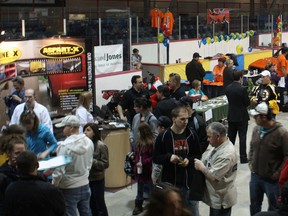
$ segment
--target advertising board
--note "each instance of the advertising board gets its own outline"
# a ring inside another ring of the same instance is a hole
[[[36,100],[47,108],[52,118],[55,116],[64,115],[71,112],[77,105],[79,94],[86,90],[93,91],[94,87],[93,81],[92,53],[89,49],[84,39],[68,38],[59,38],[55,39],[51,39],[4,42],[0,43],[0,82],[1,98],[7,96],[13,87],[11,79],[16,76],[23,76],[26,89],[31,88],[35,90],[36,94]],[[4,125],[7,118],[5,115],[5,105],[3,100],[0,100],[0,112],[1,118],[0,126]]]

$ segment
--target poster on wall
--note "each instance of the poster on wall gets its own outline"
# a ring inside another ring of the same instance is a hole
[[[26,89],[31,88],[35,90],[37,101],[46,107],[50,113],[51,117],[64,115],[71,112],[76,107],[80,93],[88,89],[93,90],[92,81],[92,62],[91,51],[85,49],[86,45],[84,39],[78,39],[51,39],[5,42],[0,43],[0,96],[3,98],[8,95],[13,87],[11,80],[13,77],[22,76],[24,80]],[[0,108],[1,118],[0,126],[4,125],[7,118],[5,111],[5,104],[3,100],[0,100]],[[89,75],[87,72],[87,67],[89,67]]]
[[[108,73],[112,72],[123,71],[123,44],[118,44],[116,45],[98,46],[94,47],[95,73],[97,75]]]
[[[230,23],[230,13],[229,8],[215,8],[213,9],[207,9],[207,24],[217,24]]]

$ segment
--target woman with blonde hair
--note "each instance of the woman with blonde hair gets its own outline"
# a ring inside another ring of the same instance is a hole
[[[80,94],[78,104],[76,108],[76,115],[78,118],[80,122],[79,132],[82,133],[83,133],[83,126],[88,123],[90,122],[94,122],[94,119],[92,115],[89,110],[90,105],[92,101],[92,93],[88,91],[85,91]]]

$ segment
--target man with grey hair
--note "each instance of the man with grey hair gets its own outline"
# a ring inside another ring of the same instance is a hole
[[[210,216],[220,216],[218,215],[227,216],[231,215],[232,206],[236,204],[237,200],[237,193],[235,185],[235,181],[237,172],[237,157],[236,152],[234,146],[227,136],[227,131],[224,125],[218,122],[214,122],[207,126],[207,135],[209,143],[212,147],[206,156],[202,160],[195,159],[194,162],[195,169],[201,171],[205,175],[206,179],[206,188],[203,201],[210,206]]]
[[[233,75],[233,71],[234,61],[231,59],[227,59],[226,62],[226,67],[223,72],[223,88],[224,92],[226,91],[226,87],[234,81]]]
[[[48,111],[47,108],[37,102],[36,103],[35,91],[32,89],[26,89],[25,92],[24,97],[25,103],[20,104],[17,106],[16,107],[13,114],[9,125],[16,124],[20,124],[20,117],[24,110],[29,110],[29,109],[34,111],[39,119],[40,123],[41,123],[48,127],[51,131],[53,134],[53,127],[51,119]]]

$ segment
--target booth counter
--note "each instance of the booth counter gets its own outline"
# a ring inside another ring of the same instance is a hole
[[[165,82],[169,80],[169,74],[172,73],[178,73],[180,76],[182,80],[187,80],[186,74],[185,72],[186,64],[188,64],[188,62],[185,62],[181,63],[177,63],[164,65],[162,64],[153,64],[143,63],[143,71],[142,75],[147,76],[144,71],[148,71],[159,77],[162,82]],[[237,55],[237,60],[239,64],[239,66],[235,69],[242,70],[247,70],[249,65],[253,62],[258,59],[270,57],[272,56],[272,51],[270,50],[261,50],[257,51],[243,54]],[[205,71],[212,71],[214,67],[218,62],[218,58],[213,58],[211,59],[205,59],[200,60],[202,64]]]
[[[101,132],[101,136],[105,144],[107,145],[109,153],[109,167],[105,172],[105,187],[108,188],[116,188],[123,187],[131,183],[131,179],[127,177],[124,171],[124,161],[126,154],[130,151],[129,136],[129,128],[118,128],[116,129],[103,129]]]

